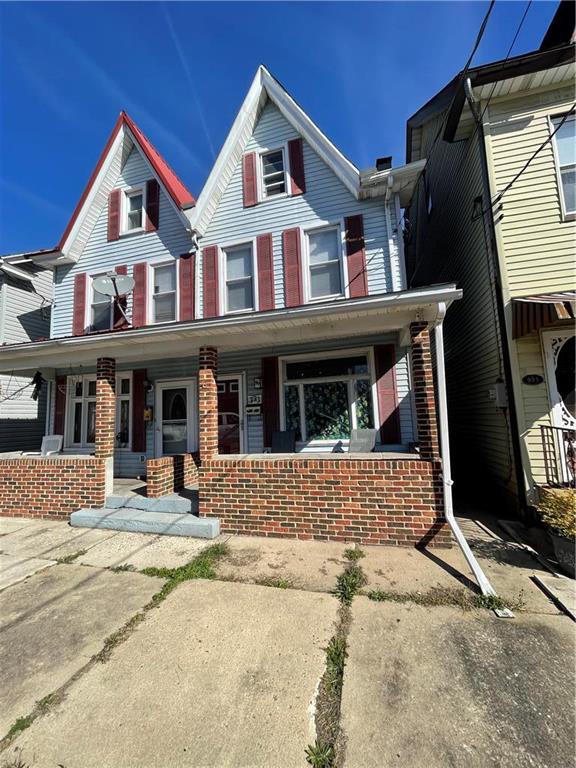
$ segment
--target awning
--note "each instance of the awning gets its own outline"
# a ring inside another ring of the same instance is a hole
[[[576,313],[576,291],[569,291],[565,292],[545,294],[514,298],[512,302],[513,338],[520,338],[540,329],[554,324],[560,320],[574,320]]]

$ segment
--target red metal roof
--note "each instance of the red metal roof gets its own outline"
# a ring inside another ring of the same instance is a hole
[[[169,195],[180,209],[188,208],[195,205],[195,199],[175,173],[126,112],[122,111],[119,116],[108,140],[93,171],[81,197],[61,238],[56,250],[61,250],[82,208],[100,170],[111,148],[122,125],[127,126],[142,151],[152,166]]]

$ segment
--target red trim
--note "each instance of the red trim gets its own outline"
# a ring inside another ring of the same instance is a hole
[[[257,190],[256,167],[256,152],[251,152],[243,156],[242,164],[243,178],[243,203],[244,207],[254,207],[257,203]]]
[[[126,125],[133,135],[140,148],[149,161],[176,205],[181,209],[191,207],[195,204],[195,199],[170,167],[137,126],[125,112],[121,112],[83,192],[56,249],[61,251],[78,217],[96,179],[122,126]]]
[[[219,315],[219,288],[218,265],[218,250],[217,246],[208,246],[203,251],[203,318],[215,317]]]
[[[256,248],[257,252],[258,286],[259,300],[259,311],[265,311],[275,309],[274,286],[273,245],[272,234],[268,233],[257,237],[257,244]]]
[[[137,452],[141,453],[146,451],[146,423],[144,419],[145,397],[146,399],[145,384],[147,374],[146,369],[137,369],[133,371],[132,381],[133,391],[133,400],[132,407],[133,413],[132,436],[132,452]]]
[[[380,438],[381,444],[397,444],[401,443],[399,416],[399,407],[395,374],[396,354],[395,346],[391,344],[374,346],[374,353],[377,395],[378,401]]]
[[[301,262],[301,240],[300,229],[297,227],[282,232],[283,251],[285,307],[291,307],[303,305],[302,273]]]
[[[160,188],[156,179],[151,179],[147,181],[146,202],[146,224],[145,229],[147,232],[156,231],[159,225]]]
[[[188,253],[180,255],[179,262],[179,288],[180,294],[179,321],[187,321],[194,320],[195,312],[195,255]]]
[[[66,376],[57,376],[55,382],[55,404],[54,427],[54,434],[60,435],[64,436],[65,424],[66,394],[67,379]]]
[[[115,241],[119,239],[120,233],[120,218],[121,196],[121,189],[113,189],[108,196],[108,218],[107,241]]]
[[[133,276],[135,283],[133,291],[132,324],[133,328],[145,326],[147,322],[147,288],[148,268],[147,263],[143,262],[134,265],[133,272]]]
[[[349,294],[351,298],[362,297],[368,295],[367,273],[366,266],[364,232],[362,215],[356,215],[345,218],[346,244],[349,288]]]
[[[84,335],[86,331],[85,321],[86,311],[87,273],[78,273],[74,279],[73,306],[73,335],[76,336]]]
[[[261,359],[262,390],[263,394],[262,403],[263,426],[264,438],[264,447],[270,447],[272,442],[272,434],[280,429],[279,398],[279,382],[278,361],[278,357],[266,357]]]
[[[302,137],[288,141],[288,148],[291,183],[291,196],[300,195],[306,192],[303,152],[303,144]]]

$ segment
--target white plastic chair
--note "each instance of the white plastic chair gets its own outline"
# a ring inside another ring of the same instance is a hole
[[[38,455],[45,457],[59,454],[61,452],[63,441],[63,435],[45,435],[42,440],[40,452],[27,452],[22,455],[31,456]]]

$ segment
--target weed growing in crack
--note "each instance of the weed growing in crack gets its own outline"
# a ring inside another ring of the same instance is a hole
[[[327,685],[331,693],[336,694],[340,696],[342,689],[344,671],[347,655],[347,644],[345,636],[334,636],[326,649],[326,670],[325,677]]]
[[[152,602],[156,604],[164,600],[168,594],[182,582],[195,579],[213,579],[217,576],[214,566],[217,561],[226,554],[228,550],[225,544],[215,544],[203,551],[195,559],[183,566],[172,568],[157,568],[153,567],[145,568],[140,572],[146,575],[168,579],[160,591],[153,596]]]
[[[47,710],[52,702],[52,696],[48,695],[37,702],[33,711],[29,715],[17,719],[10,728],[5,738],[12,738],[28,728],[36,718]]]
[[[22,755],[22,750],[16,747],[14,756],[7,762],[2,763],[2,768],[31,768],[30,764],[24,762]]]
[[[69,564],[73,562],[78,558],[86,554],[87,550],[82,550],[56,559],[56,564]]]
[[[353,598],[366,583],[366,578],[362,569],[357,563],[351,562],[346,567],[342,574],[338,575],[335,593],[343,604],[348,606],[351,605]]]
[[[407,592],[403,593],[381,590],[371,590],[367,595],[370,600],[381,602],[410,603],[428,607],[443,606],[459,607],[463,610],[470,610],[476,608],[481,608],[492,610],[508,608],[517,609],[523,606],[524,602],[521,596],[513,600],[505,600],[500,597],[474,594],[468,590],[443,587],[433,587],[426,592]]]
[[[256,581],[256,585],[257,584],[261,586],[272,587],[282,589],[288,589],[291,587],[291,583],[286,579],[279,577],[269,577]]]
[[[109,570],[113,572],[134,572],[137,570],[135,566],[130,564],[121,564],[121,565],[110,567]]]
[[[357,548],[346,548],[343,554],[346,559],[352,562],[357,561],[360,559],[365,557],[365,553],[361,549]]]
[[[317,740],[314,745],[309,745],[306,749],[305,753],[307,762],[314,768],[332,768],[334,757],[334,747],[330,744],[320,742]]]

